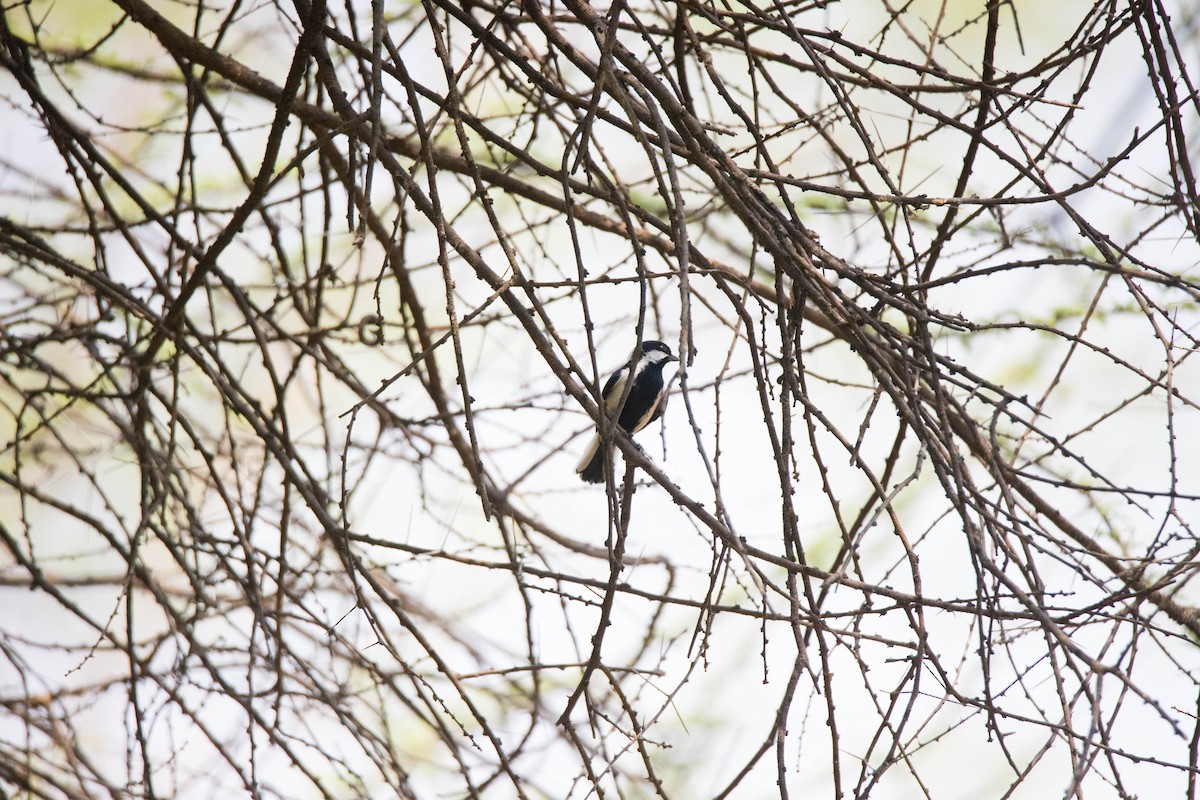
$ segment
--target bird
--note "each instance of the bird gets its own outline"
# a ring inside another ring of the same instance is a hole
[[[618,422],[621,428],[631,435],[636,433],[661,416],[666,406],[668,386],[663,376],[663,369],[669,363],[679,360],[664,342],[649,339],[634,349],[625,365],[612,374],[602,389],[604,412],[610,416],[615,415],[623,397],[625,401],[619,412]],[[576,470],[584,482],[596,484],[604,482],[604,467],[611,451],[611,446],[603,446],[599,427]],[[626,386],[632,373],[632,386],[626,393]]]

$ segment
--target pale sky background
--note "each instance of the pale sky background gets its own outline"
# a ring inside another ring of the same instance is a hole
[[[666,746],[655,763],[677,797],[706,797],[726,784],[767,734],[796,651],[785,626],[770,628],[767,645],[755,618],[718,615],[703,669],[692,670],[687,644],[696,621],[696,610],[671,606],[656,625],[662,661],[638,666],[663,670],[643,685],[639,713],[660,716],[650,735]],[[471,393],[483,406],[476,419],[485,465],[509,481],[531,469],[520,485],[519,508],[579,541],[603,547],[607,526],[604,492],[579,484],[572,470],[590,434],[589,420],[575,402],[556,393],[556,379],[511,324],[464,335]],[[364,415],[353,426],[354,441],[378,441],[384,457],[348,465],[351,529],[380,539],[490,559],[504,543],[464,477],[425,466],[423,482],[401,458],[405,444]],[[523,663],[525,611],[510,574],[364,547],[388,569],[400,590],[457,622],[478,647],[479,659],[447,641],[462,673]],[[722,498],[736,532],[753,546],[781,555],[779,489],[753,382],[731,379],[721,393]],[[943,702],[941,689],[929,675],[913,716],[933,719],[914,759],[936,798],[1000,797],[1014,777],[976,711]],[[1058,312],[1086,308],[1101,279],[1066,267],[1010,273],[933,292],[930,303],[975,321],[1051,321]],[[677,566],[672,593],[701,601],[708,585],[712,546],[660,488],[645,486],[637,494],[627,553],[643,558],[621,578],[646,591],[664,590],[663,558]],[[1158,113],[1135,41],[1126,36],[1126,50],[1111,47],[1074,129],[1077,147],[1102,160],[1121,151]],[[1166,490],[1165,402],[1150,396],[1071,444],[1096,469],[1120,485]],[[927,464],[896,503],[910,536],[919,536],[924,593],[944,599],[974,597],[975,583],[959,519],[942,516],[946,501]],[[28,203],[24,186],[64,182],[60,158],[42,132],[10,104],[24,98],[2,74],[0,214],[31,225],[55,209]],[[1040,397],[1066,352],[1064,342],[1011,330],[938,341],[946,353],[1018,395]],[[1101,357],[1076,355],[1038,424],[1065,437],[1144,385]],[[712,386],[733,347],[729,376],[749,368],[749,356],[720,319],[693,303],[697,357],[685,376],[700,443],[711,458],[717,435]],[[812,401],[854,442],[870,395],[859,387],[869,378],[858,358],[838,342],[805,355]],[[824,703],[807,680],[793,705],[787,776],[793,797],[832,797]],[[688,495],[712,504],[712,492],[683,395],[676,394],[663,421],[637,437],[646,451]],[[548,664],[586,660],[596,610],[533,593],[537,657]],[[856,773],[876,728],[875,697],[866,692],[853,656],[842,648],[833,655],[844,770]],[[999,59],[1007,71],[1031,65],[1062,41],[1089,3],[1020,1],[1024,55],[1007,36]],[[602,380],[629,354],[638,294],[635,283],[589,289]],[[887,264],[883,246],[861,208],[858,215],[812,210],[805,220],[832,252],[865,269]],[[838,532],[803,440],[795,506],[810,559],[823,568],[836,551]],[[159,112],[164,86],[105,75],[82,82],[109,124],[135,127]],[[88,636],[42,595],[0,589],[0,628],[11,637]],[[967,694],[979,692],[978,637],[964,620],[931,609],[926,618],[934,647]],[[1153,374],[1165,355],[1142,318],[1114,313],[1091,321],[1088,338]],[[544,758],[537,776],[550,795],[569,788],[580,767],[553,738],[553,721],[579,677],[576,671],[547,677]],[[1162,663],[1156,696],[1189,726],[1198,651],[1179,645],[1176,665],[1150,647],[1139,664],[1141,683]],[[937,197],[951,193],[966,138],[913,149],[902,189]],[[1117,725],[1130,752],[1182,763],[1186,745],[1142,704],[1127,702]],[[115,775],[124,770],[126,717],[121,690],[80,712],[97,752],[111,751]],[[653,606],[643,599],[619,596],[605,643],[606,662],[616,665],[641,645]],[[81,687],[124,672],[125,659],[101,652],[87,659],[40,649],[41,671]],[[858,549],[873,580],[911,589],[891,527],[877,523]],[[1200,495],[1200,414],[1182,405],[1174,409],[1180,494]],[[1138,251],[1158,267],[1195,278],[1200,246],[1169,225]],[[1144,226],[1108,192],[1079,193],[1071,205],[1114,239]],[[880,27],[877,5],[846,1],[805,19],[860,42]],[[1166,502],[1152,499],[1135,509],[1113,498],[1103,515],[1132,542],[1149,541],[1163,523]],[[537,230],[540,253],[523,237],[514,237],[523,266],[534,272],[559,263],[570,274],[573,257],[565,225]],[[851,519],[870,487],[838,444],[821,441],[831,483]],[[1043,638],[1031,634],[1011,643],[1011,659],[1030,668],[1021,676],[993,674],[994,691],[1009,677],[1054,703],[1049,665],[1037,661]],[[1139,797],[1183,797],[1184,774],[1155,765],[1122,763],[1122,776]],[[403,348],[346,347],[343,354],[367,387],[392,376],[408,361]],[[583,228],[581,239],[590,270],[635,275],[628,244]],[[31,533],[43,558],[71,554],[90,540],[47,512],[37,512]],[[117,505],[137,503],[137,469],[119,449],[93,459]],[[679,281],[663,278],[645,335],[679,345]],[[1070,780],[1067,760],[1052,750],[1012,797],[1059,797]],[[298,442],[316,464],[338,460],[321,448],[314,398],[299,391],[289,405]],[[1011,208],[1005,220],[1014,229],[1033,224],[1072,246],[1078,235],[1061,210],[1047,204]],[[312,601],[341,634],[369,649],[375,637],[344,596],[317,596]],[[266,36],[235,49],[239,57],[280,82],[288,61],[278,41]],[[900,683],[907,662],[881,644],[863,646],[874,688]],[[420,418],[432,409],[414,378],[405,378],[380,395],[397,415]],[[874,413],[862,453],[875,466],[887,452],[896,424],[891,408]],[[47,8],[47,24],[72,18],[81,30],[104,29],[109,22],[88,3],[63,1]],[[131,134],[106,141],[154,172],[178,159]],[[587,356],[578,303],[553,303],[555,324],[581,362]],[[1046,743],[1046,730],[1008,726],[1009,745],[1022,763]],[[733,796],[778,797],[770,755]],[[548,547],[554,568],[606,578],[605,564]],[[461,309],[484,302],[491,290],[454,262]],[[90,491],[86,481],[46,466],[46,490],[72,499]],[[354,252],[349,232],[333,248],[350,271],[381,262],[378,247]],[[870,633],[910,641],[914,636],[902,612],[868,620]],[[870,797],[880,800],[921,796],[896,767]],[[185,770],[217,769],[182,737],[162,741],[164,754],[176,748]],[[271,279],[247,253],[268,249],[253,237],[229,252],[244,261],[246,281]],[[211,699],[207,717],[235,732],[245,728],[243,711]],[[246,116],[247,136],[261,136],[266,106],[232,102],[226,113]],[[464,238],[482,245],[494,236],[477,211],[455,222]],[[441,277],[433,266],[417,278],[432,314],[440,314]],[[1146,145],[1122,169],[1160,175],[1163,154]],[[330,718],[314,721],[320,740],[362,759]],[[121,570],[101,556],[55,564],[63,574]],[[1094,510],[1070,505],[1062,509],[1093,535],[1104,535],[1104,520]],[[900,136],[903,121],[882,107],[870,115],[880,139]],[[332,388],[332,429],[344,433],[352,396]],[[1190,359],[1172,379],[1187,397],[1200,393],[1200,375]],[[1071,569],[1042,564],[1042,576],[1065,592],[1077,589]],[[144,282],[141,265],[114,256],[108,266],[114,278]],[[436,239],[426,226],[408,246],[435,265]],[[996,164],[978,173],[980,194],[1000,187],[1009,173]],[[131,31],[120,34],[126,56],[157,54]],[[791,164],[798,175],[828,158],[815,148]],[[953,14],[975,16],[979,4],[953,2],[943,28],[955,29]],[[201,425],[208,397],[198,376],[192,410]],[[215,200],[228,185],[223,158],[210,177]],[[862,597],[848,591],[827,608],[851,613]],[[1078,639],[1089,652],[1102,652],[1106,628]],[[630,149],[623,179],[634,180],[645,159]],[[730,584],[723,601],[742,602],[755,588]],[[1195,8],[1189,3],[1177,12],[1181,32],[1194,26]],[[95,588],[88,602],[115,607],[115,592]],[[83,420],[77,432],[104,447],[108,430],[90,430]],[[0,489],[0,517],[15,515],[15,497]],[[1041,252],[1018,243],[1004,259],[1036,258]],[[973,63],[979,44],[968,34],[956,41]],[[1126,308],[1128,293],[1104,294],[1109,310]],[[728,257],[707,230],[696,245]],[[943,212],[932,208],[918,234],[926,237]],[[1191,331],[1197,319],[1195,305],[1176,309]],[[405,745],[441,758],[415,733]],[[1045,714],[1012,698],[1009,713]],[[922,0],[910,6],[928,18],[939,4]],[[900,472],[911,471],[918,454],[908,445]],[[500,735],[520,736],[526,720],[517,718]],[[149,548],[146,559],[170,570],[169,559]],[[14,676],[0,671],[2,695],[13,692]],[[376,199],[387,202],[391,183],[378,180]],[[733,63],[719,65],[727,82],[739,78]],[[737,238],[741,229],[714,223],[713,230]],[[363,312],[375,306],[366,292],[354,300]],[[11,305],[11,287],[0,281],[0,302]],[[1062,189],[1079,177],[1050,174]],[[446,181],[447,205],[463,193]],[[1194,590],[1176,599],[1186,605],[1200,602]],[[311,640],[315,664],[325,643]],[[651,254],[652,269],[671,268]],[[1085,796],[1106,797],[1097,783]],[[849,613],[831,625],[850,628]],[[501,267],[498,249],[483,251]],[[159,623],[148,605],[145,625]],[[87,262],[86,245],[72,255]]]

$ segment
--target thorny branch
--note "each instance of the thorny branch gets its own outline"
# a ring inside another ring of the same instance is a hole
[[[1190,137],[1200,120],[1190,8],[1139,0],[1050,12],[1022,3],[616,3],[280,2],[216,5],[113,0],[74,17],[54,4],[11,2],[0,19],[6,145],[0,177],[0,485],[0,793],[32,797],[304,796],[499,797],[1191,796],[1197,796],[1196,677],[1200,390],[1195,367],[1200,215]],[[579,484],[569,466],[597,422],[599,385],[641,337],[667,340],[684,359],[660,437],[614,438],[625,463],[606,492]]]

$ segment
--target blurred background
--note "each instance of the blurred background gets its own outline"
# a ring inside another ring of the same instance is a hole
[[[1041,798],[1196,797],[1200,702],[1196,573],[1200,492],[1196,144],[1197,4],[1189,2],[652,2],[580,3],[63,0],[5,5],[0,81],[0,792],[11,797]],[[606,486],[582,484],[573,470],[596,427],[598,390],[643,339],[662,339],[681,357],[663,420],[616,442],[617,466]]]

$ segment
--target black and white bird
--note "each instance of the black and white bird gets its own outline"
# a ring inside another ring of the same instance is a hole
[[[604,411],[611,417],[617,413],[617,408],[624,396],[626,400],[620,410],[618,421],[620,427],[630,434],[636,433],[661,416],[666,404],[668,386],[663,376],[663,369],[669,363],[678,361],[668,346],[660,341],[651,340],[642,342],[641,347],[633,351],[627,363],[613,374],[602,388]],[[611,447],[602,447],[601,436],[598,430],[576,469],[583,481],[590,483],[604,483],[604,467],[611,454]],[[626,385],[632,373],[632,385],[626,398]]]

